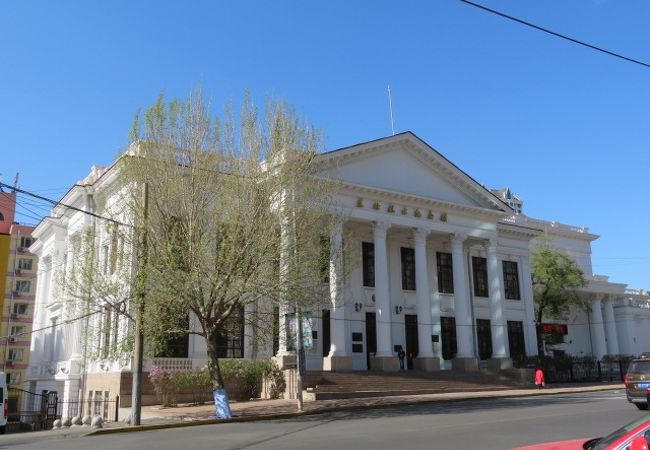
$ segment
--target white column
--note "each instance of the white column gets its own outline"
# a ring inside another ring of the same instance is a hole
[[[415,255],[416,285],[417,303],[418,329],[418,335],[419,349],[418,358],[433,358],[432,338],[431,337],[433,333],[431,307],[431,291],[429,285],[427,261],[426,242],[428,230],[419,228],[414,231]]]
[[[497,244],[496,240],[490,240],[487,245],[487,265],[489,288],[491,323],[493,353],[491,358],[508,358],[507,324],[504,313],[504,300],[502,288],[501,276],[497,255]]]
[[[613,307],[614,299],[609,299],[604,302],[606,332],[607,340],[607,347],[609,355],[617,355],[621,353],[619,347],[615,317]]]
[[[605,333],[603,317],[601,307],[602,296],[597,296],[591,303],[591,318],[592,346],[592,351],[593,357],[599,360],[607,353],[607,348],[605,338]]]
[[[346,326],[345,307],[342,294],[343,290],[342,249],[343,229],[343,225],[342,221],[336,221],[330,235],[330,263],[329,282],[331,306],[330,314],[331,332],[331,343],[328,357],[341,356],[347,356],[346,347]]]
[[[288,212],[286,210],[286,204],[288,196],[288,192],[284,190],[281,197],[281,209],[282,219],[280,225],[280,239],[279,272],[280,282],[285,285],[290,269],[290,255],[292,242],[291,225]],[[278,348],[277,356],[286,356],[291,353],[287,350],[287,335],[288,331],[286,321],[286,315],[290,313],[293,309],[289,304],[290,299],[285,298],[279,303]]]
[[[535,317],[534,299],[532,285],[530,255],[528,254],[520,258],[521,266],[520,293],[524,306],[525,315],[524,320],[524,333],[526,349],[527,356],[534,356],[538,354],[537,337],[537,333]],[[498,270],[502,270],[501,265]]]
[[[377,341],[377,357],[392,357],[391,318],[389,288],[389,278],[386,235],[390,224],[379,222],[374,224],[373,233],[374,237],[375,273],[375,295],[377,315],[376,325]]]
[[[468,280],[465,267],[465,260],[464,256],[463,243],[466,237],[463,235],[454,235],[451,240],[454,292],[454,307],[457,332],[457,358],[474,358],[473,331],[473,327],[470,308],[471,308],[468,287]]]

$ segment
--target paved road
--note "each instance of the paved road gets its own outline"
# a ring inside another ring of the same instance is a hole
[[[0,437],[0,448],[66,450],[84,449],[101,450],[129,449],[156,450],[179,449],[185,450],[288,449],[355,449],[463,449],[502,450],[525,444],[543,441],[604,434],[643,414],[626,402],[623,391],[559,395],[531,398],[521,398],[457,402],[450,404],[436,404],[353,412],[343,412],[284,420],[227,424],[98,436],[50,439],[46,441],[36,433]]]

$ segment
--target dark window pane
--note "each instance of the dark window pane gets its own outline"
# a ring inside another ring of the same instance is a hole
[[[216,338],[217,356],[220,358],[244,358],[244,308],[242,307],[233,312],[223,324]]]
[[[402,280],[402,289],[407,290],[416,290],[415,273],[415,260],[414,249],[410,248],[401,247],[401,258]]]
[[[503,261],[503,270],[505,290],[505,295],[506,299],[520,300],[519,284],[518,277],[518,269],[517,262],[511,261]]]
[[[489,359],[492,355],[491,329],[490,320],[482,319],[476,319],[477,327],[477,336],[479,357],[481,360],[485,360]]]
[[[508,334],[508,338],[510,353],[510,355],[513,360],[520,360],[526,357],[525,349],[525,344],[523,327],[523,323],[519,321],[507,321]]]
[[[472,257],[473,277],[474,291],[474,295],[478,297],[489,297],[488,289],[488,285],[487,262],[485,258],[479,257]]]
[[[441,293],[454,293],[453,277],[452,256],[450,253],[438,252],[436,254],[437,262],[438,284],[438,291]]]
[[[455,317],[441,317],[441,326],[442,348],[442,353],[443,359],[447,360],[451,360],[455,356],[457,352],[456,329]]]
[[[374,243],[364,242],[362,244],[363,286],[370,287],[375,287],[375,275],[374,252]]]

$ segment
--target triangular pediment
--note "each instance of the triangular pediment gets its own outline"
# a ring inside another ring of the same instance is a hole
[[[482,208],[506,212],[511,212],[509,207],[476,181],[411,132],[401,134],[325,153],[322,155],[323,175],[356,186],[362,186],[435,200],[467,207]]]

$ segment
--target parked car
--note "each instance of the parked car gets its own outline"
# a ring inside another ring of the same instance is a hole
[[[0,372],[0,430],[0,434],[5,434],[8,417],[8,393],[6,381],[6,377],[4,372]]]
[[[570,440],[552,442],[516,448],[511,450],[648,450],[650,439],[650,415],[644,415],[644,416],[629,423],[613,432],[607,436],[600,438],[586,438]]]
[[[650,395],[650,354],[644,353],[641,358],[635,359],[631,361],[625,376],[626,395],[628,401],[634,404],[639,410],[648,410],[648,398]]]

